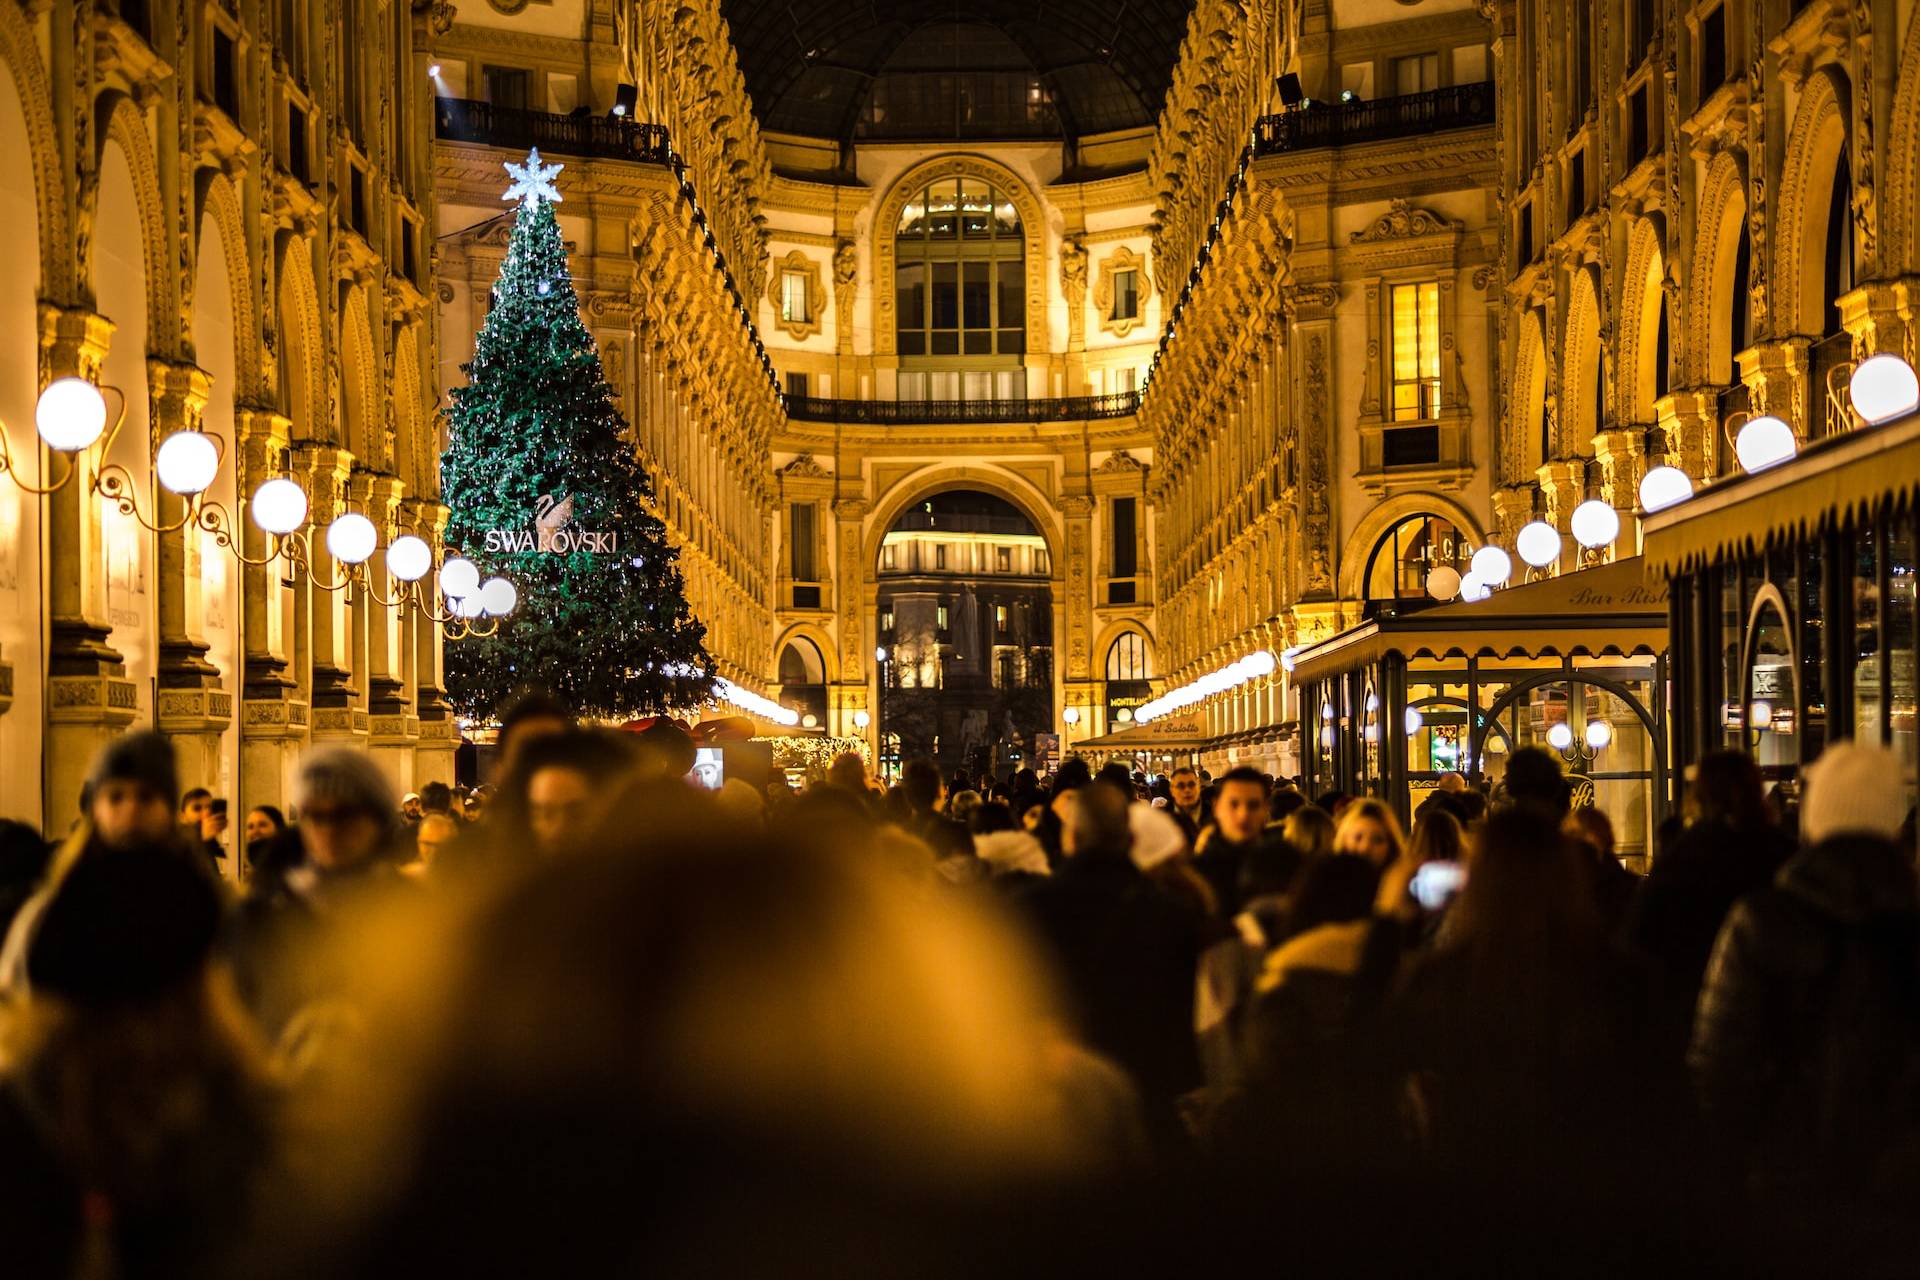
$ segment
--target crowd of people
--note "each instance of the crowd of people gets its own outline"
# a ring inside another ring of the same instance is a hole
[[[1625,869],[1603,814],[1578,808],[1556,757],[1522,749],[1492,788],[1451,774],[1419,804],[1408,831],[1378,797],[1320,794],[1249,768],[1148,776],[1118,762],[978,778],[910,760],[889,786],[851,752],[805,784],[695,786],[693,739],[665,720],[638,734],[593,728],[536,694],[502,716],[493,786],[400,795],[367,752],[317,748],[302,761],[290,811],[251,809],[230,857],[225,803],[180,786],[166,739],[133,732],[100,752],[71,833],[51,846],[21,824],[0,825],[0,1243],[9,1276],[491,1275],[1135,1272],[1232,1258],[1350,1272],[1615,1274],[1629,1266],[1751,1271],[1910,1269],[1905,1220],[1920,1186],[1920,881],[1901,761],[1879,746],[1839,742],[1805,772],[1798,814],[1775,813],[1751,758],[1715,752],[1689,769],[1684,820],[1662,834],[1645,876]]]

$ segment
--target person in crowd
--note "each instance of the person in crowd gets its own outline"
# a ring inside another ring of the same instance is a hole
[[[224,798],[210,797],[205,801],[197,832],[190,834],[190,843],[203,853],[216,876],[223,874],[222,868],[227,856],[225,847],[222,841],[229,827],[228,805]]]
[[[1019,827],[1008,805],[989,801],[975,808],[969,822],[975,854],[985,866],[996,887],[1017,894],[1052,873],[1044,849],[1031,833]]]
[[[409,792],[402,797],[401,804],[401,819],[410,826],[418,823],[424,814],[421,794],[416,792]]]
[[[1338,821],[1333,843],[1335,853],[1364,857],[1384,872],[1404,860],[1405,846],[1397,818],[1383,801],[1367,798],[1350,802]]]
[[[1328,812],[1316,805],[1309,804],[1296,809],[1285,821],[1282,831],[1285,840],[1308,862],[1334,853],[1335,822]]]
[[[1269,797],[1267,823],[1269,828],[1283,827],[1285,822],[1293,813],[1310,804],[1304,794],[1289,782],[1275,785]]]
[[[1654,861],[1623,926],[1630,944],[1651,963],[1659,980],[1656,992],[1669,1047],[1676,1055],[1684,1052],[1693,1022],[1701,983],[1714,942],[1735,902],[1769,883],[1794,852],[1793,837],[1774,825],[1764,800],[1762,775],[1750,755],[1736,751],[1713,751],[1703,756],[1694,768],[1686,797],[1687,824]]]
[[[1201,829],[1210,820],[1201,805],[1202,786],[1198,771],[1188,764],[1174,769],[1168,777],[1172,814],[1187,830],[1189,842],[1197,840]]]
[[[1894,843],[1904,817],[1904,767],[1898,755],[1878,745],[1844,742],[1832,744],[1806,772],[1801,816],[1804,845],[1768,884],[1744,896],[1730,911],[1706,971],[1688,1057],[1705,1115],[1756,1196],[1757,1220],[1805,1222],[1805,1245],[1831,1242],[1901,1257],[1914,1193],[1920,1186],[1920,895],[1911,848]]]
[[[1039,938],[1054,964],[1083,1042],[1124,1066],[1138,1087],[1158,1142],[1171,1143],[1178,1133],[1174,1100],[1200,1082],[1193,1032],[1194,971],[1207,932],[1204,918],[1154,888],[1132,859],[1128,796],[1104,784],[1080,788],[1064,822],[1062,860],[1054,875],[1031,889],[1023,899]]]
[[[1211,886],[1224,918],[1229,919],[1239,911],[1239,884],[1242,864],[1264,830],[1268,811],[1267,781],[1257,770],[1242,765],[1226,772],[1218,782],[1212,809],[1213,825],[1196,847],[1195,867]]]
[[[972,855],[972,839],[963,823],[954,820],[941,811],[945,795],[944,783],[934,762],[923,757],[906,761],[902,774],[901,791],[908,811],[904,825],[908,832],[928,845],[938,859]]]
[[[1616,838],[1612,822],[1605,812],[1589,804],[1572,810],[1566,820],[1566,833],[1582,848],[1588,852],[1596,899],[1608,937],[1617,936],[1633,906],[1640,888],[1640,879],[1624,865],[1617,854]]]
[[[1539,803],[1520,801],[1489,817],[1475,844],[1470,873],[1432,948],[1418,960],[1394,1014],[1395,1029],[1413,1073],[1427,1148],[1444,1177],[1497,1194],[1534,1194],[1542,1177],[1562,1179],[1573,1203],[1620,1203],[1629,1184],[1645,1185],[1657,1135],[1666,1132],[1681,1092],[1677,1075],[1663,1078],[1647,1052],[1641,987],[1611,956],[1596,908],[1586,856],[1564,835],[1560,819]]]
[[[1202,955],[1196,987],[1195,1026],[1206,1084],[1215,1105],[1246,1081],[1244,1048],[1247,1014],[1268,953],[1284,936],[1293,886],[1302,864],[1298,853],[1270,826],[1242,862],[1239,892],[1242,910],[1231,919],[1229,931],[1212,943]]]
[[[1156,888],[1208,922],[1221,921],[1221,904],[1209,882],[1199,873],[1183,830],[1172,817],[1146,803],[1130,803],[1127,812],[1133,860]],[[1215,924],[1208,928],[1209,939],[1227,934],[1225,925]],[[1130,795],[1130,789],[1115,786],[1122,794]]]
[[[544,690],[533,689],[524,692],[501,712],[499,733],[496,741],[498,768],[497,776],[503,776],[514,771],[525,745],[540,738],[564,733],[575,725],[571,710]]]
[[[22,1276],[198,1277],[242,1274],[237,1262],[275,1159],[278,1092],[215,949],[223,915],[220,892],[201,864],[180,854],[177,831],[164,842],[89,843],[52,888],[42,912],[14,924],[25,963],[14,984],[15,1006],[0,1084],[0,1228],[8,1274]]]
[[[1314,799],[1314,805],[1325,813],[1337,823],[1345,808],[1353,798],[1342,790],[1333,789],[1323,793]]]
[[[602,730],[570,729],[527,741],[517,753],[515,766],[503,779],[495,811],[489,825],[486,855],[505,863],[557,855],[594,827],[617,795],[619,778],[630,770],[641,770],[648,756],[666,751],[664,739]],[[678,752],[671,762],[660,762],[653,771],[658,778],[681,764],[676,777],[683,777],[692,764],[690,749]]]
[[[304,858],[298,837],[292,834],[283,814],[275,805],[261,805],[249,811],[243,825],[244,854],[243,867],[245,876],[256,891],[262,880],[276,878],[297,865]]]
[[[434,868],[444,852],[451,847],[462,837],[462,825],[448,813],[425,813],[417,827],[415,841],[416,861],[407,865],[414,875],[431,876]]]
[[[32,828],[24,823],[0,819],[0,939],[4,937],[15,916],[39,886],[51,863],[53,848]]]
[[[251,846],[254,842],[274,838],[289,829],[284,815],[280,809],[271,805],[261,805],[250,809],[243,824],[242,835],[247,845]]]
[[[829,765],[826,776],[827,785],[837,788],[858,799],[863,806],[870,804],[870,788],[865,762],[859,751],[849,750],[839,753]]]
[[[178,849],[198,848],[198,827],[191,836],[175,821],[177,778],[173,748],[162,735],[149,731],[136,731],[111,740],[97,754],[84,790],[86,821],[76,835],[109,847],[165,843]]]
[[[1553,754],[1540,747],[1524,747],[1510,755],[1501,785],[1505,805],[1515,807],[1529,807],[1559,823],[1571,809],[1572,791],[1561,763]]]
[[[433,814],[456,815],[453,789],[445,782],[433,781],[423,785],[419,794],[419,804],[422,817]]]
[[[204,787],[192,787],[183,792],[180,799],[178,820],[184,839],[192,846],[197,847],[206,839],[205,823],[213,798],[211,791]]]

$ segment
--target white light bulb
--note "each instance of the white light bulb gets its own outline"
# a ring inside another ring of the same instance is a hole
[[[1849,395],[1854,408],[1868,425],[1877,425],[1912,412],[1920,406],[1920,379],[1904,359],[1890,353],[1882,353],[1869,357],[1857,366],[1849,382]]]
[[[211,437],[199,431],[181,430],[171,434],[162,442],[155,456],[156,474],[163,487],[178,495],[191,496],[204,492],[212,483],[217,472],[220,459],[219,448]]]
[[[1412,736],[1418,733],[1424,726],[1424,717],[1421,711],[1416,708],[1407,708],[1405,715],[1405,728],[1407,736]]]
[[[484,616],[486,612],[476,591],[454,602],[454,610],[461,619],[473,620]]]
[[[1548,729],[1547,736],[1548,742],[1555,750],[1564,751],[1571,747],[1574,740],[1572,728],[1566,722],[1557,722]]]
[[[1331,750],[1335,742],[1335,730],[1331,724],[1323,726],[1320,735],[1320,742],[1323,749]]]
[[[35,411],[36,429],[48,446],[60,452],[76,452],[95,443],[104,432],[107,419],[107,409],[104,397],[98,387],[88,380],[77,377],[64,377],[54,381],[40,394]]]
[[[1757,700],[1751,704],[1750,713],[1750,722],[1753,728],[1764,731],[1770,727],[1773,717],[1773,708],[1769,702],[1762,700]]]
[[[1596,752],[1609,746],[1613,738],[1613,733],[1610,723],[1603,719],[1595,719],[1587,722],[1584,735],[1587,746]]]
[[[478,596],[486,612],[497,617],[505,617],[513,611],[517,604],[517,590],[510,580],[497,576],[487,580],[479,589]]]
[[[1291,674],[1296,666],[1295,651],[1291,648],[1282,652],[1280,659],[1280,665],[1285,672]]]
[[[447,560],[442,566],[439,577],[440,590],[448,599],[459,600],[472,596],[479,587],[479,571],[473,562],[463,557],[456,557]]]
[[[1335,712],[1333,705],[1329,702],[1323,702],[1320,711],[1321,718],[1325,721],[1330,721],[1334,718]]]
[[[1364,740],[1369,743],[1377,743],[1379,739],[1379,726],[1375,723],[1368,723],[1365,727],[1363,733]]]
[[[1080,716],[1078,708],[1073,706],[1067,706],[1063,712],[1063,720],[1068,726],[1075,725],[1079,722]]]
[[[1462,578],[1459,597],[1463,602],[1475,603],[1485,600],[1491,593],[1491,588],[1476,574],[1470,572]]]
[[[810,712],[801,719],[801,726],[810,729],[817,727],[817,717]]]
[[[266,480],[255,491],[250,505],[253,520],[258,527],[271,535],[284,535],[292,533],[306,521],[309,500],[303,489],[290,478],[280,477]]]
[[[1791,427],[1779,417],[1768,415],[1751,419],[1741,427],[1735,442],[1736,456],[1743,469],[1750,474],[1758,472],[1791,460],[1797,454],[1797,440]]]
[[[1609,505],[1600,499],[1591,499],[1577,506],[1571,516],[1570,527],[1576,541],[1589,550],[1604,548],[1613,542],[1620,532],[1619,514]]]
[[[869,713],[864,710],[858,710],[853,715],[852,720],[854,725],[857,729],[864,730],[869,727],[871,720]]]
[[[1271,650],[1261,649],[1247,656],[1242,662],[1243,668],[1251,678],[1263,678],[1272,674],[1278,662]]]
[[[883,646],[878,646],[874,651],[876,662],[885,663],[888,657],[887,649]]]
[[[1435,600],[1444,601],[1454,599],[1461,591],[1462,575],[1451,566],[1442,565],[1431,571],[1426,580],[1425,586],[1428,593]]]
[[[1562,542],[1559,532],[1549,523],[1538,519],[1525,525],[1516,536],[1516,549],[1525,562],[1535,568],[1544,568],[1554,563],[1561,556]]]
[[[1486,545],[1476,550],[1471,561],[1471,570],[1482,582],[1494,587],[1502,585],[1508,581],[1512,573],[1512,560],[1506,551],[1498,546]]]
[[[432,550],[424,540],[414,535],[403,535],[392,542],[386,551],[386,564],[391,575],[397,580],[404,582],[416,582],[430,570],[432,563]]]
[[[1664,465],[1650,469],[1641,482],[1638,490],[1641,506],[1646,512],[1651,513],[1673,506],[1691,497],[1694,491],[1692,482],[1685,472],[1671,465]]]
[[[349,565],[358,565],[370,558],[376,548],[378,535],[375,526],[366,516],[355,512],[346,512],[336,518],[328,527],[326,537],[327,550],[337,561]]]

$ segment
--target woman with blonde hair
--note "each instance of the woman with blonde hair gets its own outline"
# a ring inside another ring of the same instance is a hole
[[[1377,867],[1385,869],[1400,861],[1405,851],[1405,843],[1398,821],[1389,807],[1379,799],[1367,798],[1352,802],[1343,811],[1334,836],[1334,852],[1364,856]]]

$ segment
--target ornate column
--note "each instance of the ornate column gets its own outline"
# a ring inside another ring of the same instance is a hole
[[[1788,421],[1803,442],[1814,435],[1812,415],[1819,411],[1820,400],[1810,394],[1809,379],[1811,339],[1798,336],[1759,342],[1737,355],[1741,376],[1751,393],[1752,412],[1756,415],[1771,414]]]
[[[341,571],[325,548],[325,528],[345,507],[346,487],[352,464],[352,454],[329,445],[302,446],[295,453],[295,466],[310,497],[310,562],[313,582],[304,584],[307,617],[302,632],[309,638],[311,731],[313,742],[342,741],[357,744],[363,741],[367,728],[366,712],[354,706],[352,634],[346,592],[325,590],[318,584],[339,579]]]
[[[1667,443],[1666,461],[1684,471],[1699,485],[1714,478],[1718,459],[1717,434],[1720,429],[1717,394],[1713,388],[1695,388],[1673,392],[1656,401],[1655,409],[1660,427],[1665,431]]]
[[[284,809],[291,803],[294,770],[308,739],[308,706],[302,691],[291,641],[298,593],[312,589],[304,581],[291,590],[283,585],[287,563],[282,558],[263,566],[242,565],[242,610],[245,672],[242,683],[241,744],[241,803],[246,809],[267,803]],[[291,421],[270,407],[236,408],[238,491],[244,501],[262,481],[285,472]],[[244,554],[255,561],[266,554],[270,538],[240,509],[232,512]]]
[[[157,584],[159,651],[156,708],[157,726],[174,745],[181,787],[206,786],[220,790],[221,737],[233,720],[233,692],[224,686],[219,670],[209,659],[204,634],[202,536],[199,527],[192,525],[159,535]],[[191,363],[148,358],[151,436],[154,447],[177,430],[201,430],[212,377]],[[157,484],[154,520],[164,526],[182,518],[186,503]]]
[[[1920,296],[1920,277],[1904,276],[1896,279],[1868,281],[1836,300],[1843,324],[1852,336],[1855,353],[1861,357],[1882,353],[1898,354],[1912,364],[1916,357],[1915,305]]]
[[[1093,499],[1081,494],[1062,495],[1058,503],[1065,524],[1064,600],[1055,601],[1056,673],[1055,705],[1059,710],[1070,704],[1083,708],[1093,707],[1097,691],[1090,659],[1093,623],[1092,598],[1094,575],[1091,534]]]
[[[1503,547],[1509,549],[1514,548],[1519,530],[1533,519],[1535,491],[1533,485],[1521,484],[1494,489],[1491,496],[1491,506],[1493,518],[1492,538]]]
[[[459,743],[458,727],[444,688],[444,638],[439,625],[423,613],[413,612],[409,619],[413,649],[413,695],[417,729],[413,768],[414,790],[430,781],[453,782],[455,753]],[[441,547],[449,513],[444,504],[434,499],[410,499],[402,503],[402,523],[436,549]]]
[[[366,582],[351,591],[356,639],[364,637],[364,661],[357,666],[364,676],[359,687],[365,698],[370,752],[401,794],[413,789],[413,755],[418,732],[405,677],[410,658],[400,647],[401,620],[399,610],[382,603],[376,595],[393,599],[393,585],[385,565],[384,550],[398,533],[402,485],[397,477],[382,473],[355,470],[349,481],[350,497],[380,532],[380,547],[363,567]]]
[[[1585,499],[1586,481],[1585,464],[1582,459],[1546,462],[1537,470],[1538,480],[1545,507],[1543,518],[1561,532],[1562,553],[1559,565],[1562,572],[1579,564],[1582,550],[1572,536],[1570,530],[1571,512]]]
[[[858,683],[864,692],[870,683],[862,673],[872,671],[871,694],[873,711],[867,733],[873,749],[873,761],[878,767],[885,700],[879,688],[880,671],[872,659],[872,646],[860,612],[864,602],[870,615],[877,607],[877,582],[871,593],[866,589],[867,566],[864,558],[862,525],[871,508],[863,496],[839,497],[832,502],[837,557],[833,588],[839,611],[838,626],[841,657],[841,684],[851,697],[851,686]]]
[[[122,655],[111,645],[105,590],[103,506],[92,490],[98,459],[85,450],[52,467],[72,466],[77,470],[70,481],[45,501],[44,526],[47,549],[46,585],[49,631],[43,809],[47,831],[62,831],[73,814],[89,766],[98,748],[133,722],[137,706],[136,686],[127,679]],[[39,309],[41,385],[73,375],[97,380],[114,331],[111,320],[83,308],[65,309],[43,303]]]
[[[1600,471],[1600,497],[1620,514],[1621,530],[1615,545],[1615,558],[1636,554],[1639,548],[1638,485],[1646,469],[1645,431],[1641,429],[1628,428],[1596,434],[1592,439]]]

